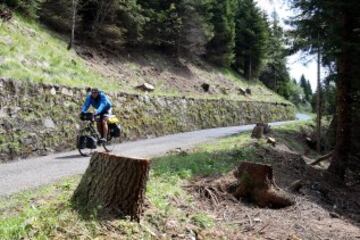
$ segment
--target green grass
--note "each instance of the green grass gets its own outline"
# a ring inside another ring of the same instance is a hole
[[[105,81],[101,75],[89,69],[81,58],[73,51],[68,51],[66,43],[64,40],[51,33],[37,23],[30,19],[26,19],[18,15],[16,15],[11,22],[7,23],[0,21],[0,67],[1,77],[12,78],[17,80],[56,84],[81,87],[92,86],[97,86],[102,89],[107,90],[112,90],[116,89],[116,82]]]

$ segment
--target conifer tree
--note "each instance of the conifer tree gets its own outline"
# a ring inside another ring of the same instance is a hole
[[[211,23],[214,27],[214,36],[211,40],[207,46],[207,56],[208,60],[220,66],[229,67],[233,63],[234,59],[235,37],[235,24],[234,20],[235,14],[235,4],[236,0],[223,0],[221,1],[214,1],[212,9],[212,14]]]
[[[254,1],[255,0],[238,0],[237,4],[235,22],[236,27],[235,44],[235,63],[234,65],[236,70],[241,73],[249,80],[258,77],[262,67],[267,51],[267,47],[268,35],[266,19]]]

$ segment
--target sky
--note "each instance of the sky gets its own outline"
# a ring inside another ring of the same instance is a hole
[[[317,69],[316,58],[315,56],[305,57],[306,60],[303,59],[305,55],[301,53],[298,53],[294,55],[287,58],[287,64],[291,77],[299,81],[303,73],[306,79],[310,80],[313,92],[317,87]],[[288,4],[287,5],[285,0],[255,0],[258,6],[262,9],[270,16],[275,9],[279,17],[282,21],[282,24],[285,29],[290,27],[285,25],[284,20],[296,14],[291,10]],[[322,70],[322,78],[324,75],[324,70]]]

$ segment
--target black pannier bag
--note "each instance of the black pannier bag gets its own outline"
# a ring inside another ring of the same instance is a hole
[[[97,141],[94,137],[88,136],[81,136],[78,138],[77,147],[79,149],[87,149],[85,148],[92,149],[96,149],[97,147]]]
[[[112,137],[116,137],[114,138],[120,137],[121,133],[121,126],[117,124],[109,124],[110,136]]]

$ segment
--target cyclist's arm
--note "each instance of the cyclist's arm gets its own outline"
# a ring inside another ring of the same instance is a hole
[[[87,97],[84,104],[82,108],[82,113],[86,113],[88,110],[91,104],[91,96],[87,96]]]

